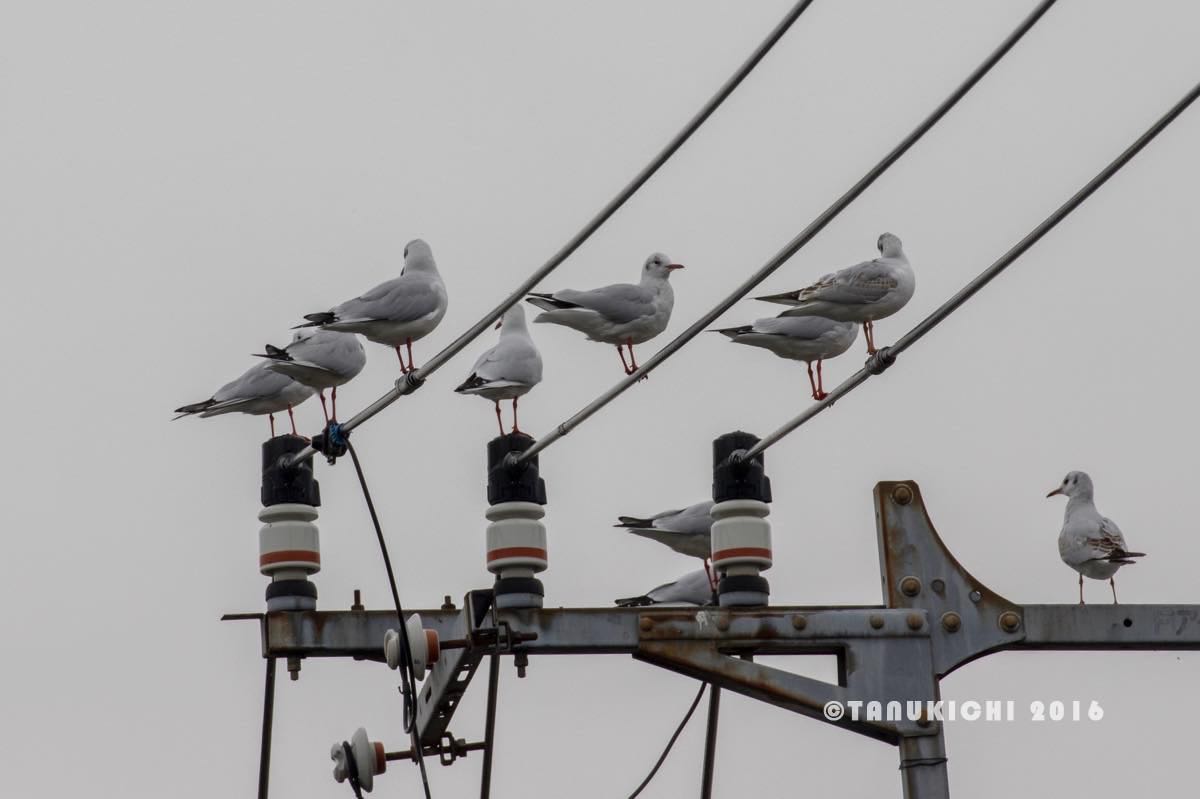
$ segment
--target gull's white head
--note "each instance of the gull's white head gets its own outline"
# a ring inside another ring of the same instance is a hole
[[[407,244],[404,249],[404,256],[405,264],[402,274],[410,270],[421,270],[436,271],[436,266],[430,246],[423,239],[414,239]]]
[[[684,268],[681,264],[673,263],[668,256],[662,253],[654,253],[648,257],[644,265],[643,276],[665,279],[669,278],[671,271]]]
[[[1064,495],[1070,498],[1077,497],[1092,497],[1094,492],[1092,480],[1087,473],[1080,471],[1071,471],[1064,478],[1061,484],[1055,489],[1047,494],[1047,498],[1057,495]]]
[[[877,248],[884,257],[897,257],[903,254],[902,244],[900,239],[896,235],[889,233],[882,233],[877,240]]]
[[[508,330],[526,329],[526,318],[524,310],[520,303],[515,303],[504,313],[494,327],[503,331]]]

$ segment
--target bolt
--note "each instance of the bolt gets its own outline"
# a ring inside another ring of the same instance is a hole
[[[916,723],[919,727],[926,728],[930,726],[931,722],[927,708],[923,706],[920,712]]]
[[[292,681],[298,681],[301,667],[301,659],[298,657],[287,657],[287,669]]]
[[[450,595],[444,595],[444,599],[443,604],[441,607],[442,610],[453,611],[457,609]]]
[[[804,630],[808,624],[805,616],[798,614],[792,616],[791,622],[794,629],[797,630]]]
[[[970,600],[974,603],[979,603],[982,597],[981,593],[977,590],[972,590],[969,595]]]
[[[921,581],[914,576],[905,576],[900,582],[900,589],[902,593],[909,597],[913,597],[919,594],[921,589]]]
[[[939,595],[944,594],[945,588],[945,581],[939,578],[933,580],[931,583],[931,587],[934,592]]]
[[[353,603],[350,608],[351,611],[360,612],[366,610],[361,601],[361,591],[358,589],[354,589],[353,596]]]
[[[716,623],[717,629],[723,632],[730,630],[731,621],[728,614],[723,614],[717,618]]]
[[[950,611],[941,616],[941,624],[946,631],[952,633],[957,632],[961,626],[961,618],[956,612]]]
[[[877,614],[872,614],[869,618],[869,622],[871,627],[877,630],[882,628],[884,625],[884,620],[882,616]]]
[[[526,668],[528,665],[528,656],[526,652],[522,650],[514,651],[514,664],[516,667],[518,678],[525,678],[526,674]]]
[[[654,626],[654,620],[648,616],[642,616],[639,621],[639,627],[644,632],[649,632]]]
[[[924,620],[920,613],[912,612],[907,615],[906,620],[908,627],[914,631],[922,628]]]
[[[1018,614],[1012,611],[1006,611],[999,616],[999,624],[1002,630],[1008,633],[1014,633],[1019,629],[1021,620]]]
[[[913,500],[913,491],[907,484],[900,484],[893,489],[892,496],[893,501],[902,506],[907,505]]]

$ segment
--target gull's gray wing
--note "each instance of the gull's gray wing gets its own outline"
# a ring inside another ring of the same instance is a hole
[[[292,378],[269,369],[269,362],[263,362],[252,367],[236,379],[224,385],[212,397],[216,407],[224,403],[242,400],[269,397],[276,395],[293,382]]]
[[[883,299],[898,286],[898,282],[889,263],[882,258],[854,265],[825,276],[813,284],[800,290],[798,299],[803,302],[821,301],[847,305],[875,303]]]
[[[337,322],[381,320],[402,322],[415,321],[436,312],[445,294],[440,282],[425,272],[412,272],[383,283],[357,298],[345,302],[333,309]]]
[[[554,293],[552,298],[583,308],[594,311],[612,322],[620,324],[631,322],[642,317],[651,315],[655,312],[654,297],[650,291],[638,285],[626,284],[616,284],[587,291],[565,290]]]

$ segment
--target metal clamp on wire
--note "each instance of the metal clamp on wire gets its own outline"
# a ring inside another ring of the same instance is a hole
[[[892,352],[890,347],[885,346],[874,353],[869,357],[865,363],[864,368],[873,375],[879,375],[896,362],[896,356]]]
[[[312,439],[311,447],[325,456],[328,463],[333,464],[340,457],[347,453],[349,432],[344,430],[339,422],[329,422],[324,430]]]
[[[414,370],[397,379],[395,385],[396,389],[403,394],[408,394],[412,393],[424,385],[426,378],[420,375],[418,370]]]

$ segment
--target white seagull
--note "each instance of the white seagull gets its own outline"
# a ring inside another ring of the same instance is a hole
[[[371,341],[393,347],[399,357],[402,375],[414,370],[412,344],[433,331],[444,317],[448,302],[446,289],[428,244],[417,238],[405,246],[404,253],[405,264],[399,277],[380,284],[363,295],[340,304],[325,312],[306,315],[307,323],[296,327],[318,326],[328,330],[361,334]],[[404,361],[401,346],[408,350],[408,365]]]
[[[275,435],[274,414],[286,410],[291,421],[293,435],[297,435],[292,408],[314,394],[314,389],[298,382],[287,376],[271,371],[266,363],[259,363],[249,369],[239,377],[218,389],[210,399],[178,408],[176,419],[192,415],[207,417],[234,412],[269,416],[272,439]]]
[[[268,359],[267,369],[292,378],[317,390],[327,424],[337,418],[336,407],[337,387],[346,383],[359,374],[365,366],[366,356],[362,345],[354,334],[321,329],[296,331],[290,344],[283,349],[267,344],[265,353],[256,356]],[[326,388],[331,388],[332,415],[326,405],[324,392]]]
[[[824,276],[810,286],[794,291],[761,297],[757,299],[796,307],[793,312],[825,317],[835,320],[862,324],[867,342],[867,353],[874,354],[876,349],[873,337],[873,321],[889,317],[905,306],[915,292],[915,276],[898,237],[888,232],[879,236],[877,245],[882,257],[852,266]]]
[[[493,401],[501,437],[505,434],[499,402],[511,398],[513,411],[513,433],[518,433],[517,404],[519,397],[527,393],[541,381],[543,369],[542,360],[527,327],[524,309],[518,304],[513,304],[495,326],[501,330],[498,343],[479,357],[466,380],[454,390],[459,393],[477,395]]]
[[[679,604],[700,605],[713,604],[713,591],[706,571],[698,570],[689,573],[674,581],[657,587],[642,596],[624,598],[615,600],[616,605],[622,607],[633,607],[657,604]]]
[[[727,336],[734,343],[764,348],[783,358],[804,361],[807,367],[813,399],[822,400],[827,396],[823,389],[822,370],[823,360],[835,357],[847,351],[857,337],[857,326],[854,322],[838,321],[788,310],[775,317],[756,320],[753,324],[713,331]],[[816,376],[815,381],[812,363],[816,361]]]
[[[565,290],[549,294],[532,293],[526,298],[528,302],[544,310],[533,322],[558,324],[580,331],[590,340],[616,345],[626,374],[631,374],[638,369],[632,346],[651,340],[666,329],[673,309],[674,295],[668,280],[672,271],[683,268],[661,253],[654,253],[645,262],[639,284],[617,284],[587,291]],[[631,359],[627,364],[623,349],[627,345]]]
[[[1144,557],[1144,553],[1129,552],[1123,535],[1115,523],[1098,512],[1094,503],[1094,488],[1090,476],[1080,471],[1073,471],[1067,474],[1060,486],[1046,496],[1065,495],[1068,499],[1063,526],[1058,541],[1060,556],[1064,562],[1079,573],[1080,606],[1084,604],[1083,595],[1083,577],[1110,581],[1114,604],[1117,604],[1114,577],[1120,566],[1135,563],[1134,558]]]
[[[662,543],[678,553],[702,559],[706,571],[714,585],[710,568],[711,548],[711,527],[713,522],[711,511],[714,503],[711,499],[680,509],[664,511],[650,517],[618,516],[618,522],[614,527],[625,528],[628,532]]]

